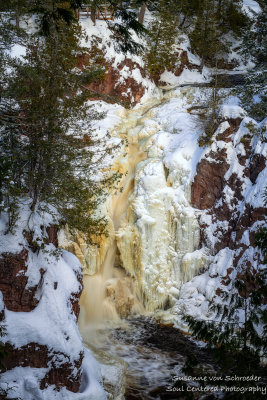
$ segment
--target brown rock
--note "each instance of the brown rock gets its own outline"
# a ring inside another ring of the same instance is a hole
[[[226,152],[224,148],[215,153],[210,151],[207,156],[215,161],[212,162],[205,159],[201,160],[197,167],[197,172],[191,188],[191,202],[193,206],[202,210],[211,208],[222,195],[222,192],[226,184],[224,177],[229,167],[226,161]],[[227,120],[231,126],[223,132],[217,135],[216,139],[227,142],[231,141],[232,134],[237,131],[242,120],[241,118]],[[231,177],[229,184],[230,187],[234,185],[240,188],[242,184],[237,182],[237,177]],[[240,198],[240,193],[237,197]]]
[[[222,140],[226,142],[230,142],[232,134],[237,131],[239,127],[242,120],[241,118],[238,118],[234,119],[229,119],[227,120],[230,125],[230,127],[228,128],[223,132],[217,135],[216,139],[218,140]]]
[[[101,99],[101,98],[110,103],[122,102],[125,106],[136,105],[144,95],[145,89],[142,84],[137,82],[134,78],[130,76],[121,81],[120,71],[126,67],[131,71],[137,68],[143,78],[146,76],[145,70],[138,64],[130,59],[125,59],[114,69],[112,65],[106,62],[103,54],[99,55],[101,59],[101,64],[107,70],[103,80],[95,81],[85,85],[89,92],[88,99],[92,100]],[[179,76],[185,68],[190,69],[199,69],[199,66],[189,62],[187,52],[181,49],[181,53],[177,53],[177,57],[180,61],[180,64],[172,71],[175,76]],[[78,66],[81,70],[85,66],[89,65],[90,59],[89,53],[78,57]],[[160,81],[160,75],[164,72],[164,67],[163,69],[157,73],[150,76],[150,79],[157,85],[161,85],[165,83]],[[99,53],[99,48],[94,51]]]
[[[229,169],[229,165],[224,161],[226,155],[222,152],[218,156],[218,162],[211,163],[204,159],[198,164],[197,169],[197,173],[193,183],[191,187],[191,202],[193,206],[197,208],[202,210],[211,208],[214,205],[215,201],[219,199],[222,193],[223,188],[225,184],[224,176],[228,169]]]
[[[73,392],[78,392],[80,387],[82,372],[82,365],[83,353],[81,352],[77,360],[71,361],[70,356],[62,352],[58,352],[54,349],[47,346],[32,342],[24,346],[17,348],[7,343],[6,345],[7,355],[3,361],[3,366],[7,371],[16,367],[50,368],[40,383],[40,388],[43,389],[50,385],[54,385],[58,391],[62,386]],[[36,286],[25,289],[29,279],[26,275],[27,269],[28,250],[24,249],[21,253],[17,254],[6,253],[1,255],[0,264],[0,289],[3,294],[3,298],[6,309],[17,312],[19,311],[28,312],[32,311],[38,303],[38,299],[35,297],[37,289],[41,287],[43,283],[42,277],[45,271],[42,267],[40,270],[40,280]],[[81,294],[82,286],[80,284],[80,290],[76,293],[72,293],[69,300],[72,305],[72,309],[77,319],[79,314],[79,299]],[[57,243],[57,229],[54,227],[49,227],[47,231],[49,242]],[[81,272],[76,272],[76,276],[79,282],[83,282]],[[5,314],[3,309],[0,313],[0,319],[4,321]],[[57,290],[61,282],[54,282],[54,290]],[[67,337],[63,337],[62,340],[71,340]],[[31,236],[29,238],[31,244]]]
[[[46,228],[46,229],[48,237],[48,243],[52,243],[55,247],[58,247],[58,232],[59,228],[55,226],[53,225]]]
[[[20,348],[15,348],[9,345],[7,348],[8,352],[7,357],[4,358],[3,365],[6,370],[12,369],[18,366],[36,368],[47,368],[49,364],[51,368],[41,382],[40,388],[43,389],[49,385],[54,385],[58,389],[64,387],[73,392],[78,392],[81,381],[81,368],[83,356],[81,353],[79,359],[74,362],[74,366],[70,361],[69,356],[63,353],[51,351],[47,346],[36,344],[38,343],[29,343],[29,344]],[[65,363],[61,361],[65,359]]]
[[[17,254],[4,253],[1,257],[0,262],[0,290],[2,290],[5,307],[9,310],[19,312],[21,311],[26,312],[32,311],[38,303],[38,299],[35,297],[38,286],[41,282],[42,278],[42,271],[39,283],[36,286],[26,289],[28,278],[25,274],[27,270],[26,264],[28,255],[28,251],[24,249],[21,253]]]
[[[182,72],[183,72],[185,68],[189,70],[196,70],[200,71],[200,66],[195,64],[190,63],[187,52],[188,51],[180,49],[180,53],[177,53],[177,58],[180,62],[180,64],[170,71],[176,76],[180,76]],[[165,68],[161,68],[163,69],[156,75],[151,76],[151,79],[158,85],[164,85],[164,82],[160,81],[160,77],[163,72],[164,72]]]
[[[234,268],[240,265],[242,258],[242,265],[251,268],[252,261],[247,257],[242,257],[249,246],[241,242],[244,232],[248,230],[250,246],[255,244],[255,233],[252,228],[256,221],[263,220],[266,209],[262,207],[255,209],[249,204],[242,205],[243,197],[243,184],[249,178],[254,185],[260,172],[265,168],[266,162],[265,158],[261,155],[257,154],[253,154],[253,149],[251,145],[251,138],[250,136],[243,142],[246,155],[241,156],[237,154],[237,158],[243,167],[243,176],[241,177],[234,171],[226,181],[225,174],[229,168],[226,158],[226,153],[223,147],[216,152],[209,151],[197,166],[197,170],[195,178],[191,188],[191,201],[194,206],[202,210],[206,209],[211,218],[212,222],[221,221],[226,223],[217,224],[217,230],[213,233],[217,239],[213,251],[214,254],[227,247],[234,251],[233,266],[227,269],[226,276],[223,277],[221,283],[227,286],[230,275]],[[216,140],[220,140],[226,143],[231,142],[233,133],[238,129],[241,122],[240,118],[232,120],[228,120],[230,127],[223,132],[217,135]],[[200,231],[201,245],[209,243],[208,232],[206,231],[207,225],[203,224]],[[256,264],[261,262],[261,252],[255,251],[253,259]],[[230,194],[230,199],[226,199],[224,191],[227,187],[231,189]],[[216,291],[216,295],[220,295],[222,290],[219,287]],[[241,204],[243,207],[236,207]]]
[[[72,293],[71,296],[70,301],[72,306],[72,310],[78,321],[78,319],[80,311],[80,307],[79,303],[80,297],[80,293]]]
[[[107,65],[105,78],[102,80],[92,82],[86,85],[87,88],[90,92],[88,98],[92,100],[99,99],[103,98],[106,101],[111,103],[122,102],[126,105],[130,104],[134,105],[138,103],[144,94],[145,90],[141,83],[138,83],[134,78],[130,76],[126,78],[120,83],[120,72],[124,67],[129,68],[129,72],[135,69],[135,68],[139,69],[142,76],[145,77],[145,71],[141,66],[129,59],[126,59],[118,65],[116,70],[112,65]]]
[[[266,160],[263,155],[259,154],[257,154],[253,156],[250,162],[249,171],[249,177],[252,183],[255,183],[260,172],[265,168],[266,164]]]

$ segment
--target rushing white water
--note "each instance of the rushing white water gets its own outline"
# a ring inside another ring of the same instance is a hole
[[[150,392],[159,388],[165,392],[173,374],[179,374],[186,358],[178,353],[158,349],[146,343],[141,343],[139,339],[145,334],[147,321],[137,321],[127,324],[107,325],[102,329],[87,331],[87,335],[88,339],[85,339],[85,345],[91,349],[96,359],[100,362],[101,366],[105,389],[109,391],[110,399],[115,400],[129,399],[148,400],[156,399]]]

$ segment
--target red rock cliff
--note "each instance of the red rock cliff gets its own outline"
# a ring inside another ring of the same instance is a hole
[[[75,327],[79,313],[79,299],[82,288],[82,278],[79,263],[73,256],[66,252],[56,258],[52,255],[40,258],[38,252],[31,251],[31,243],[24,249],[18,254],[4,253],[0,255],[0,289],[3,300],[1,315],[2,322],[6,327],[7,334],[4,338],[8,352],[3,361],[3,375],[7,371],[11,371],[17,367],[27,367],[43,369],[44,373],[38,384],[41,391],[51,385],[58,390],[63,387],[72,392],[78,392],[81,383],[82,371],[83,349],[78,331]],[[56,230],[50,226],[47,230],[47,243],[57,243]],[[68,281],[72,278],[73,282],[65,281],[59,268],[66,272]],[[72,260],[75,266],[71,267]],[[40,337],[40,342],[35,339]],[[51,266],[51,260],[55,264]],[[64,318],[66,318],[64,327]]]

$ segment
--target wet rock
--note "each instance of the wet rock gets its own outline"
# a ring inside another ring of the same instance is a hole
[[[110,280],[106,284],[106,295],[109,300],[115,305],[116,310],[118,314],[121,318],[125,318],[130,315],[135,302],[134,291],[134,284],[132,278],[128,277],[122,277],[124,278]]]
[[[101,373],[103,381],[103,385],[107,393],[107,400],[123,400],[124,396],[126,379],[125,374],[126,370],[126,366],[123,362],[118,360],[110,359],[107,363],[103,364],[104,363],[100,364],[101,369]]]

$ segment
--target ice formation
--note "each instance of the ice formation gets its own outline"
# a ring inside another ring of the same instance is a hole
[[[198,213],[190,204],[190,186],[198,160],[202,152],[198,147],[199,123],[198,118],[187,113],[188,103],[195,94],[190,89],[186,88],[172,91],[146,104],[127,111],[119,111],[121,119],[119,123],[113,123],[112,134],[124,140],[123,148],[112,167],[126,174],[121,182],[121,191],[110,196],[105,207],[108,223],[109,237],[101,239],[100,248],[88,247],[79,234],[71,237],[67,232],[61,232],[60,245],[74,252],[83,264],[85,288],[82,300],[83,313],[91,314],[95,309],[100,315],[101,303],[106,317],[114,318],[118,316],[125,316],[131,312],[140,310],[140,304],[147,311],[154,311],[174,304],[179,295],[180,285],[190,280],[201,270],[206,268],[209,260],[209,253],[207,249],[199,249],[199,236]]]

